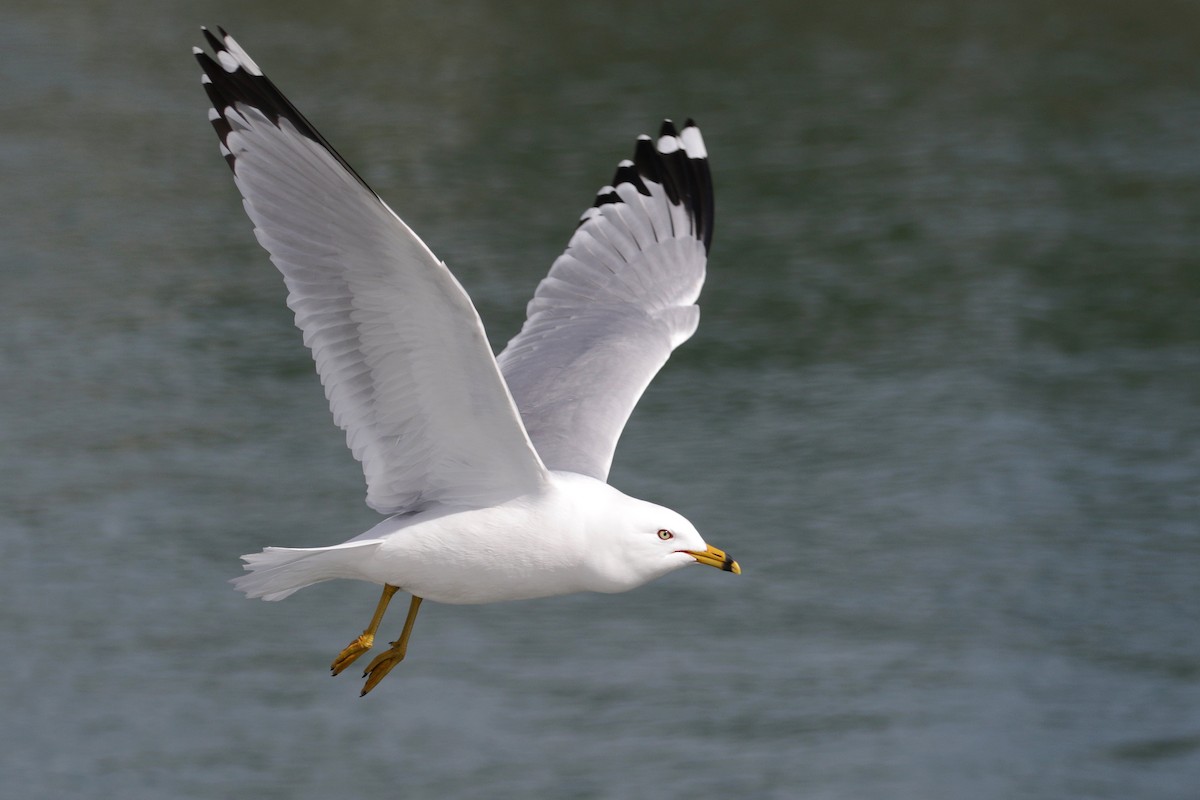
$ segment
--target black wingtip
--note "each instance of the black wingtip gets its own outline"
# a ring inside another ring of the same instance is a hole
[[[609,204],[623,202],[615,187],[630,184],[643,196],[651,196],[647,182],[660,185],[672,204],[684,206],[692,223],[692,234],[704,244],[706,252],[711,250],[713,230],[714,204],[711,175],[700,131],[694,120],[689,117],[680,132],[670,119],[663,120],[657,140],[643,134],[637,137],[633,160],[619,163],[611,185],[605,187],[598,193],[593,209]],[[579,224],[583,225],[597,215],[590,210],[582,216]]]
[[[222,50],[224,47],[223,43],[205,26],[201,26],[201,30],[210,48],[215,52]],[[222,29],[218,28],[221,32],[222,38],[226,35]]]
[[[612,181],[613,187],[626,183],[633,185],[639,193],[645,196],[650,196],[650,192],[644,183],[636,167],[636,162],[632,161],[624,161],[619,164]]]
[[[236,174],[236,155],[227,144],[232,128],[226,117],[228,110],[242,106],[256,109],[277,126],[285,119],[299,133],[319,144],[369,191],[369,186],[324,137],[258,67],[222,26],[218,26],[219,37],[204,25],[201,30],[212,54],[199,49],[194,53],[206,78],[204,86],[216,113],[211,121],[225,149],[224,156]]]
[[[609,204],[622,202],[619,196],[612,187],[606,187],[597,194],[593,207],[596,208]]]

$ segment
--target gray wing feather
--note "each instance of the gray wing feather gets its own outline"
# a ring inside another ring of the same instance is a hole
[[[555,261],[527,308],[527,322],[497,359],[530,437],[547,467],[607,479],[617,441],[638,399],[675,347],[693,335],[700,317],[696,302],[703,283],[713,220],[712,186],[705,149],[698,128],[689,120],[679,134],[668,121],[656,141],[640,136],[633,160],[620,163],[611,185],[601,188],[594,206],[585,212],[564,253]]]
[[[214,109],[209,114],[259,240],[284,277],[292,310],[314,359],[336,423],[345,430],[348,446],[363,465],[368,505],[384,514],[405,511],[433,502],[482,506],[535,490],[545,482],[545,469],[525,432],[489,346],[480,319],[463,288],[417,236],[387,207],[223,30],[220,38],[204,31],[214,56],[195,50]]]

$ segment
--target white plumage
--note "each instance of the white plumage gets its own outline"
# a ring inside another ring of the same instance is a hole
[[[351,168],[223,30],[219,38],[204,30],[214,56],[195,48],[213,108],[209,114],[258,239],[284,277],[292,310],[315,362],[335,419],[364,470],[369,505],[389,518],[350,542],[323,548],[271,548],[244,557],[248,572],[234,583],[250,596],[277,600],[306,585],[334,578],[366,579],[387,586],[374,626],[395,587],[444,603],[487,602],[587,590],[619,592],[697,560],[737,572],[736,563],[705,543],[691,524],[676,512],[626,496],[605,484],[618,437],[639,397],[672,350],[694,333],[712,228],[712,189],[700,131],[690,120],[679,134],[668,121],[657,140],[639,136],[633,161],[621,161],[611,185],[603,187],[527,307],[527,322],[498,357],[493,357],[481,322],[468,296],[449,270]]]

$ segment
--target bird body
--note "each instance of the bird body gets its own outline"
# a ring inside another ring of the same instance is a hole
[[[365,695],[403,656],[422,598],[447,603],[486,603],[587,591],[622,592],[694,562],[738,573],[738,564],[712,545],[678,512],[621,493],[606,483],[617,440],[639,397],[672,352],[695,332],[713,222],[712,185],[703,138],[691,119],[679,131],[667,120],[656,138],[639,136],[633,159],[620,162],[610,185],[603,186],[529,302],[524,326],[498,356],[492,354],[481,320],[465,291],[448,269],[286,98],[231,36],[203,31],[212,53],[194,48],[211,106],[209,117],[258,239],[283,277],[297,324],[312,354],[336,423],[363,467],[369,506],[387,517],[365,533],[337,545],[315,548],[270,548],[244,556],[246,573],[232,582],[249,596],[277,601],[312,583],[343,577],[384,585],[372,623],[332,663],[336,675],[369,648],[391,597],[402,588],[413,596],[401,637],[366,668]]]
[[[669,509],[625,495],[613,487],[589,477],[567,472],[551,472],[543,490],[487,507],[467,508],[437,505],[415,513],[395,515],[343,544],[319,548],[271,548],[245,557],[251,570],[233,582],[250,597],[278,600],[307,585],[339,577],[399,586],[426,599],[449,604],[474,604],[534,598],[587,591],[610,593],[629,590],[697,560],[687,550],[707,550],[699,534],[681,515]],[[672,539],[659,539],[659,529],[672,532]]]

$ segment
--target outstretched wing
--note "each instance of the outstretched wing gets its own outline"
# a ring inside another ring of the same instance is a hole
[[[611,186],[601,188],[594,206],[585,212],[564,253],[555,262],[528,305],[525,325],[497,359],[533,443],[548,468],[571,471],[606,480],[618,438],[638,399],[675,347],[694,334],[700,314],[695,303],[702,287],[713,228],[713,192],[706,152],[699,129],[689,119],[679,134],[668,120],[656,141],[640,136],[633,160],[620,162]]]
[[[422,241],[388,208],[223,30],[220,38],[204,30],[213,55],[193,49],[204,72],[203,83],[213,106],[210,116],[260,242],[282,274],[289,292],[287,301],[310,348],[336,423],[344,430],[353,455],[362,462],[367,485],[367,504],[383,514],[404,511],[432,502],[482,506],[536,489],[545,481],[545,469],[527,435],[489,347],[480,318],[462,287]]]

